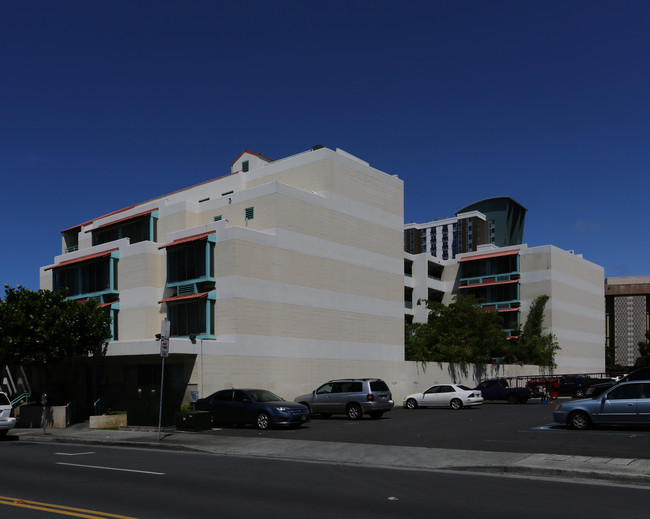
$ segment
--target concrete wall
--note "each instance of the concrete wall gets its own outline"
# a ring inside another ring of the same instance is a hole
[[[520,254],[521,288],[522,316],[520,322],[525,323],[531,303],[539,295],[546,295],[550,297],[545,309],[545,325],[557,338],[561,348],[556,356],[557,372],[564,373],[575,373],[601,372],[605,371],[605,313],[603,288],[604,284],[604,269],[572,253],[549,245],[541,247],[522,248]]]
[[[391,390],[396,405],[401,405],[407,395],[427,388],[434,384],[453,382],[475,387],[480,380],[500,376],[539,375],[539,368],[535,366],[488,365],[463,367],[444,363],[429,363],[425,364],[407,361],[395,362],[325,359],[292,359],[288,358],[220,356],[206,354],[197,357],[190,380],[190,386],[198,391],[201,398],[219,390],[230,387],[251,387],[268,389],[288,400],[293,400],[296,396],[310,392],[328,380],[351,377],[370,378],[376,377],[385,380]]]

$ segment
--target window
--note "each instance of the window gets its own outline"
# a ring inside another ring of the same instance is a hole
[[[641,388],[641,384],[626,384],[614,389],[608,393],[607,397],[609,400],[626,399],[636,399],[640,398]]]
[[[222,219],[222,215],[216,215],[218,216],[214,216],[214,221],[221,221]]]
[[[214,328],[213,318],[214,314],[214,301],[202,298],[185,302],[171,303],[167,303],[167,312],[168,318],[171,324],[170,336],[183,336],[209,334]],[[206,320],[206,315],[210,315],[210,321]]]
[[[327,383],[320,387],[316,392],[316,394],[327,394],[331,393],[333,388],[333,384],[331,383]]]
[[[151,216],[147,215],[117,224],[104,227],[92,232],[92,242],[93,246],[117,240],[123,238],[129,238],[130,243],[137,243],[143,241],[156,241],[156,232],[157,218],[153,218],[153,226],[151,226]],[[151,236],[152,228],[154,236]]]
[[[249,170],[249,161],[247,160],[242,162],[242,171],[244,172],[248,172]]]
[[[213,276],[214,254],[214,243],[203,240],[184,246],[169,247],[167,251],[167,282],[172,283],[197,279]],[[206,258],[206,247],[208,247],[209,258]],[[209,261],[209,265],[205,264]]]
[[[250,207],[245,209],[245,220],[250,220],[254,219],[254,207]]]
[[[113,289],[117,289],[117,286],[111,287],[111,266],[113,266],[114,272],[114,279],[117,280],[117,259],[107,257],[94,261],[90,261],[77,265],[66,268],[55,269],[53,279],[53,289],[57,290],[64,287],[69,289],[69,296],[73,296],[107,291]]]

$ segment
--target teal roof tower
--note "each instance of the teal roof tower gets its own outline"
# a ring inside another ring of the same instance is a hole
[[[518,245],[523,243],[523,235],[525,216],[527,209],[510,197],[494,197],[481,200],[471,204],[457,211],[456,215],[471,211],[478,211],[485,214],[487,227],[487,242],[501,247],[513,245]]]

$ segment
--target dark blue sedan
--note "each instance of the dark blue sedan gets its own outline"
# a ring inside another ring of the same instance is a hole
[[[621,383],[613,387],[601,395],[590,399],[576,400],[559,404],[553,413],[554,422],[567,425],[575,429],[586,429],[593,425],[650,425],[650,380]]]
[[[301,404],[286,401],[268,390],[260,389],[224,389],[196,402],[196,409],[212,412],[213,423],[225,425],[243,425],[250,424],[255,425],[260,429],[267,429],[273,426],[292,426],[297,427],[310,421],[309,409]]]

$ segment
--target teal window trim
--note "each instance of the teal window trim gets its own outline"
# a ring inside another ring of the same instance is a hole
[[[254,206],[253,206],[245,209],[245,219],[246,221],[254,219]]]
[[[150,241],[157,242],[157,228],[156,224],[159,216],[159,211],[157,210],[150,213],[149,228],[149,233]]]

